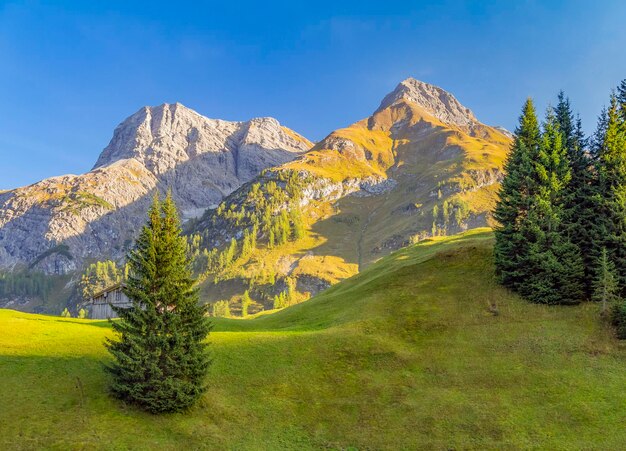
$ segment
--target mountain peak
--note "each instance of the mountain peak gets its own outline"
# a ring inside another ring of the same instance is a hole
[[[179,103],[165,103],[157,106],[144,106],[117,126],[109,145],[103,150],[93,169],[111,164],[119,160],[133,158],[138,160],[152,172],[159,173],[169,170],[179,163],[204,153],[218,154],[224,151],[232,151],[242,144],[258,144],[258,150],[273,152],[279,150],[296,155],[309,149],[312,143],[282,126],[275,118],[256,118],[246,122],[210,119]]]
[[[464,127],[471,127],[478,122],[472,111],[464,106],[451,94],[440,87],[423,82],[413,78],[407,78],[398,84],[396,88],[389,94],[382,101],[378,111],[385,109],[399,102],[406,102],[418,105],[424,109],[429,113],[444,123]]]

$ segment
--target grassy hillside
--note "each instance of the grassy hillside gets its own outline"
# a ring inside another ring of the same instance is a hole
[[[626,391],[626,350],[599,320],[596,304],[565,308],[530,305],[493,284],[491,258],[492,234],[481,230],[423,243],[398,251],[308,302],[250,320],[217,319],[211,339],[215,360],[210,376],[210,387],[203,401],[189,413],[156,417],[137,411],[109,398],[101,365],[107,358],[101,342],[111,332],[105,322],[56,318],[0,310],[0,449],[57,448],[144,449],[148,448],[275,449],[522,449],[620,449],[626,441]]]

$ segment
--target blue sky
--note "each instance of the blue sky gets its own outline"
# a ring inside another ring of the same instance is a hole
[[[586,131],[592,131],[598,113],[612,88],[626,75],[626,2],[605,0],[597,3],[586,1],[376,1],[254,2],[118,1],[46,1],[0,2],[0,189],[31,183],[48,176],[88,171],[109,140],[115,126],[142,106],[179,101],[208,117],[238,120],[270,115],[313,140],[318,140],[334,129],[345,126],[370,114],[399,81],[410,76],[444,87],[475,112],[483,122],[513,129],[524,97],[533,96],[542,111],[560,88],[565,90],[584,119]]]

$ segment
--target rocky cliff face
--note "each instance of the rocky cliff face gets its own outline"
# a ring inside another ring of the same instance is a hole
[[[29,186],[0,193],[0,268],[11,268],[21,264],[36,267],[50,273],[64,273],[80,267],[86,259],[119,258],[124,254],[142,223],[154,192],[171,189],[184,217],[195,217],[265,169],[290,161],[312,147],[309,141],[270,118],[259,118],[244,122],[232,122],[209,119],[179,104],[165,104],[160,106],[143,108],[118,126],[109,145],[104,149],[92,171],[82,175],[69,175],[47,179]]]
[[[404,102],[420,107],[445,124],[462,127],[468,129],[472,128],[479,123],[470,109],[465,107],[451,94],[441,88],[412,78],[409,78],[399,83],[395,90],[388,94],[383,100],[377,112],[379,112],[399,103]]]

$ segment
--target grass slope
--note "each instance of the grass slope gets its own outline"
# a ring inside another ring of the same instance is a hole
[[[206,397],[189,413],[153,417],[108,398],[102,364],[107,358],[101,342],[111,332],[105,322],[55,318],[0,310],[0,448],[198,449],[317,449],[321,448],[396,449],[620,449],[626,441],[626,390],[626,352],[599,320],[596,304],[565,308],[530,305],[494,284],[491,259],[492,235],[484,230],[424,243],[397,252],[305,303],[251,320],[218,320],[211,338],[215,360]],[[493,316],[488,307],[496,302],[500,315]]]

